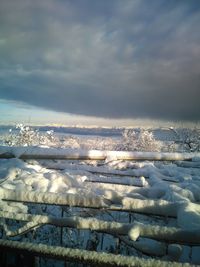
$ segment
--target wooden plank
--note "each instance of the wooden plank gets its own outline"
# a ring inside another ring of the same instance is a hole
[[[13,250],[20,253],[30,253],[31,255],[62,259],[67,261],[74,262],[87,263],[94,266],[108,266],[141,267],[184,267],[189,267],[192,265],[185,263],[186,264],[181,263],[173,262],[162,261],[153,259],[143,259],[138,257],[132,256],[128,256],[116,255],[109,253],[90,251],[78,249],[66,248],[61,247],[57,246],[50,246],[42,244],[36,244],[28,242],[23,242],[7,240],[0,240],[0,248],[6,252],[9,250]]]

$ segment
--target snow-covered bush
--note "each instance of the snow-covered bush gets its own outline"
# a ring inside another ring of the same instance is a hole
[[[118,145],[118,149],[123,150],[142,151],[160,151],[161,149],[161,143],[155,139],[152,132],[146,130],[142,130],[139,132],[137,132],[131,129],[125,129],[122,136],[122,141],[120,145]]]
[[[37,145],[38,143],[39,138],[39,134],[37,130],[35,130],[28,126],[26,126],[22,124],[17,124],[15,128],[15,130],[11,129],[9,130],[9,134],[6,136],[5,143],[10,146],[26,146]]]
[[[62,143],[62,147],[67,148],[71,148],[76,149],[80,148],[80,141],[79,137],[78,137],[71,135],[66,137],[65,137]]]
[[[160,151],[161,147],[161,143],[155,139],[153,133],[148,131],[143,130],[143,131],[140,132],[138,139],[137,145],[137,149],[141,151]]]
[[[56,146],[58,145],[59,141],[59,140],[55,135],[53,130],[50,130],[46,131],[46,132],[42,134],[41,132],[39,135],[39,144],[41,145]]]
[[[26,126],[22,124],[17,124],[15,128],[16,129],[11,129],[10,128],[9,133],[5,138],[5,144],[9,146],[28,146],[43,145],[47,145],[56,141],[55,139],[54,132],[52,131],[47,131],[46,133],[42,134],[36,129],[33,128],[29,126]]]

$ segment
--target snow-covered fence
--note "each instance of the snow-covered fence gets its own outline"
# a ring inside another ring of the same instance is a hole
[[[97,232],[101,234],[108,234],[123,243],[145,255],[162,257],[166,260],[178,260],[183,246],[200,246],[199,212],[200,214],[198,185],[199,181],[199,171],[200,153],[168,153],[146,152],[109,151],[52,149],[48,149],[31,147],[27,148],[5,147],[0,147],[0,157],[5,158],[19,157],[19,159],[11,159],[7,161],[20,162],[20,166],[25,167],[29,176],[31,165],[34,161],[27,163],[20,159],[46,159],[38,161],[42,164],[34,170],[40,170],[45,166],[47,168],[44,175],[46,180],[56,171],[51,169],[59,169],[58,175],[61,182],[65,174],[66,181],[71,174],[73,179],[78,179],[85,184],[66,193],[60,192],[55,193],[31,189],[33,177],[26,181],[29,187],[28,191],[17,188],[11,190],[7,181],[15,178],[15,171],[18,178],[14,182],[19,183],[20,172],[15,170],[11,176],[4,177],[0,189],[0,205],[4,209],[0,210],[1,226],[7,239],[21,235],[48,224],[62,228],[62,227],[84,231],[88,230]],[[12,249],[22,251],[28,251],[36,255],[63,258],[67,260],[87,262],[94,265],[129,266],[181,266],[177,263],[154,260],[146,260],[132,257],[93,252],[82,250],[70,249],[62,247],[53,247],[40,244],[38,249],[34,243],[26,243],[0,239],[0,246],[4,249]],[[78,207],[87,211],[90,217],[84,218],[79,214],[63,216],[53,216],[49,214],[26,213],[28,209],[16,213],[10,208],[9,203],[17,206],[18,201],[28,206],[41,204],[48,205],[58,205],[57,209],[64,210],[70,208]],[[94,192],[86,189],[88,182],[94,182],[98,184],[110,183],[112,187],[117,184],[121,186],[129,185],[131,189],[125,193],[105,190],[98,195]],[[87,165],[86,162],[72,161],[53,162],[48,159],[95,159],[106,160],[98,165]],[[113,214],[122,214],[127,213],[129,217],[129,222],[115,221]],[[124,159],[131,160],[159,160],[174,161],[173,163],[151,162],[124,162]],[[7,219],[13,221],[19,221],[23,223],[15,224],[15,228],[10,228]],[[114,220],[111,221],[100,216],[105,212]],[[152,219],[142,221],[136,215]],[[97,217],[92,217],[92,211],[97,212]],[[36,171],[34,171],[34,179],[38,180]],[[155,224],[158,217],[162,224]],[[177,222],[167,225],[164,221]],[[188,180],[194,181],[192,185],[188,184]],[[191,187],[191,192],[187,191],[187,186]],[[168,194],[170,190],[174,190],[173,194]],[[190,227],[188,227],[188,220],[191,220]],[[108,177],[108,175],[115,175],[115,177]],[[183,182],[179,188],[179,182]],[[3,163],[7,159],[2,159]],[[63,234],[61,230],[61,240]],[[56,181],[55,176],[52,180]],[[161,199],[164,194],[165,198]]]

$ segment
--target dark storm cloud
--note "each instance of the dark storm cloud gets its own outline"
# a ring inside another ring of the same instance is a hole
[[[200,2],[191,0],[187,1],[142,0],[128,1],[87,0],[67,1],[30,1],[24,0],[12,1],[0,0],[0,98],[20,101],[49,109],[79,114],[106,117],[122,117],[126,118],[145,117],[168,119],[179,119],[196,120],[200,119],[200,36],[199,32],[200,18]]]

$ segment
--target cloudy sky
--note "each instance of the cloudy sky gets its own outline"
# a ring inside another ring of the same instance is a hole
[[[19,114],[31,114],[32,120],[40,114],[47,118],[46,109],[56,116],[73,116],[87,120],[87,116],[100,119],[109,118],[114,120],[147,119],[200,121],[200,1],[196,0],[74,0],[0,0],[0,120],[6,117],[13,120]],[[21,111],[29,109],[28,113]]]

